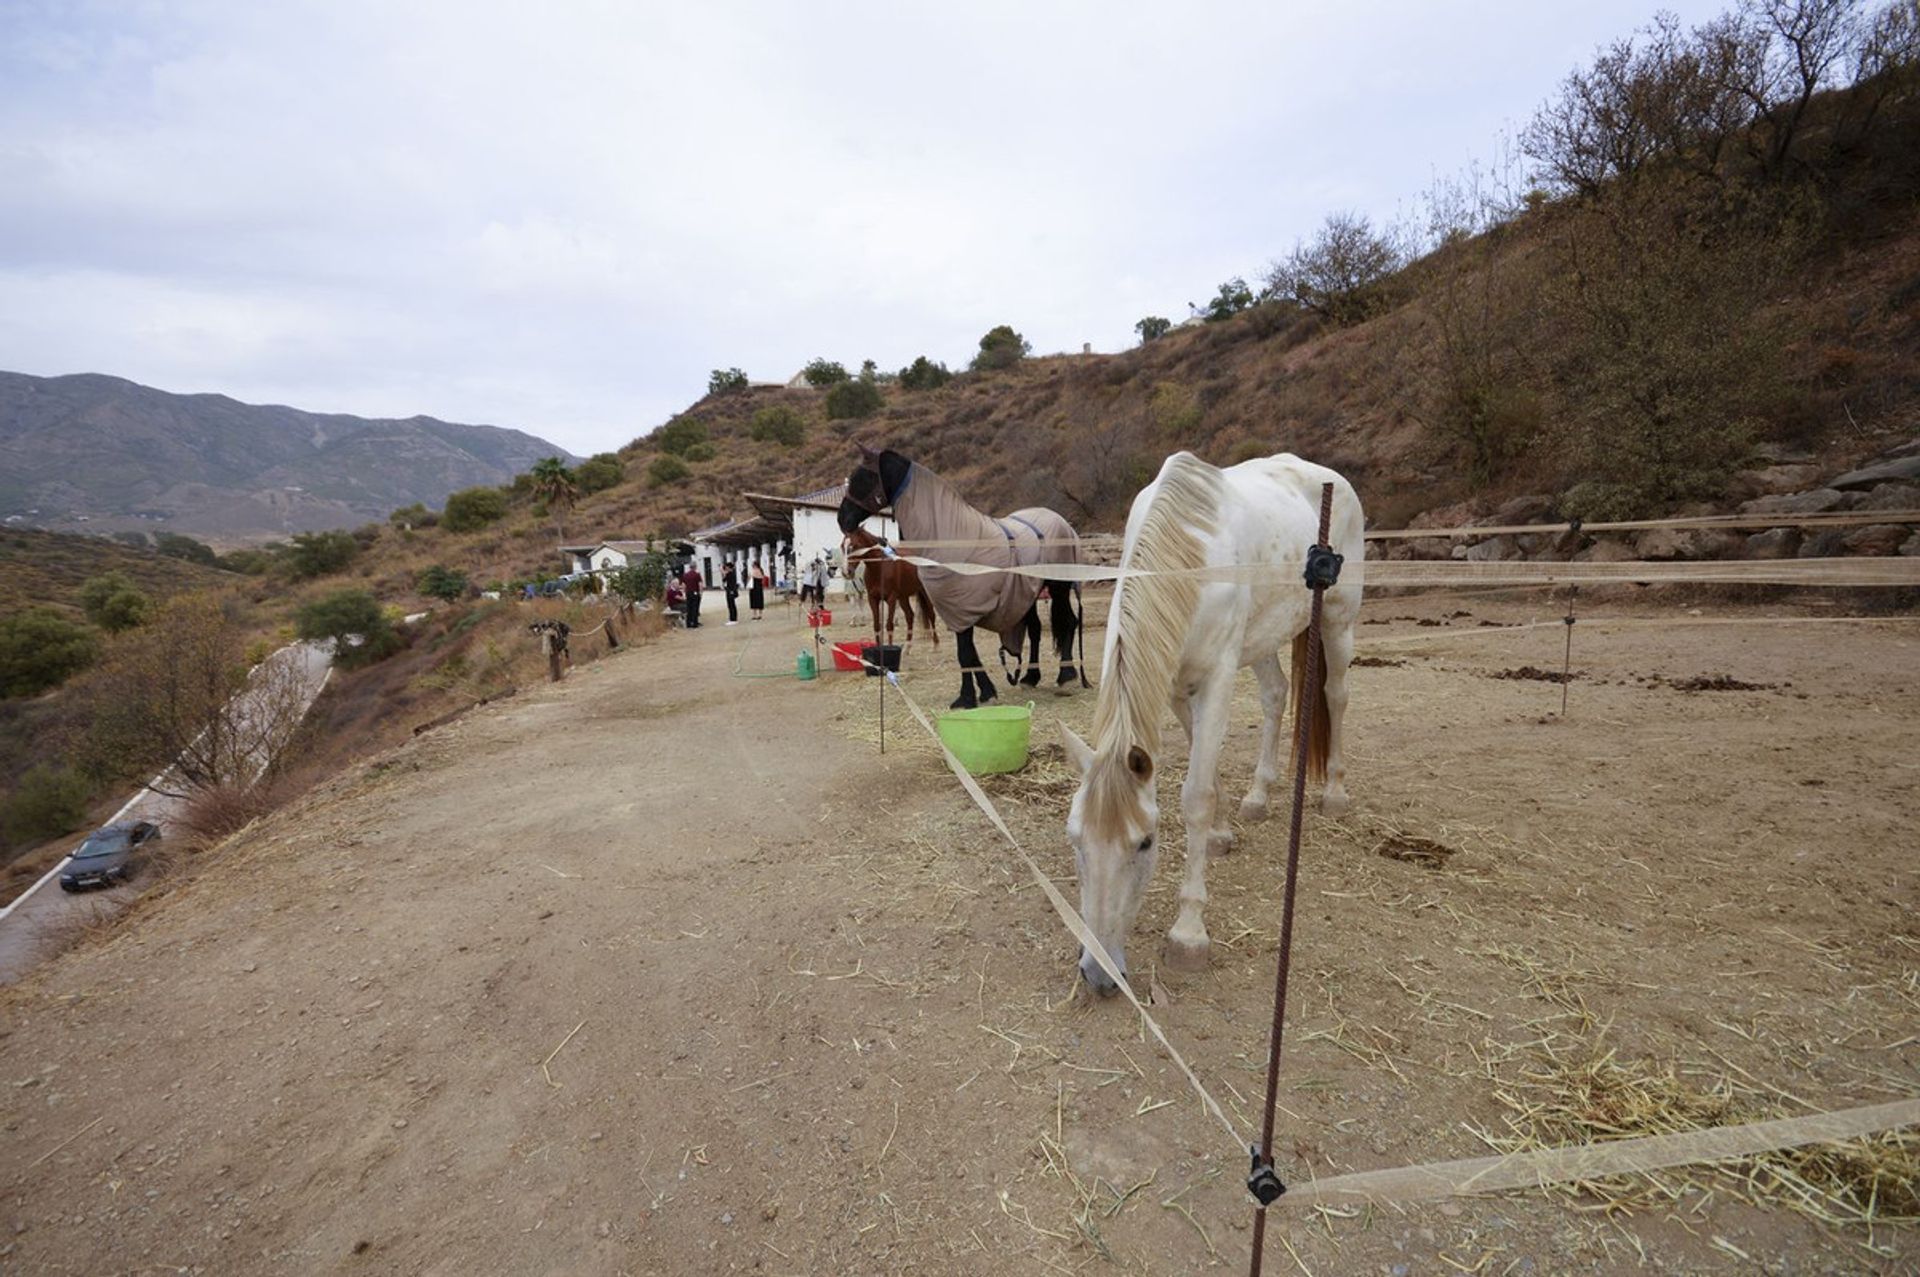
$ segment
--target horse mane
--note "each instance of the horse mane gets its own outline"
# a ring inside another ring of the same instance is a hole
[[[1200,583],[1192,571],[1206,567],[1204,538],[1216,530],[1224,488],[1220,470],[1187,452],[1179,452],[1165,462],[1123,554],[1120,569],[1168,574],[1122,578],[1116,583],[1107,663],[1094,715],[1095,772],[1091,777],[1095,810],[1117,811],[1116,798],[1130,790],[1126,760],[1133,745],[1153,756],[1159,751],[1161,722],[1169,702],[1177,666],[1198,602]]]

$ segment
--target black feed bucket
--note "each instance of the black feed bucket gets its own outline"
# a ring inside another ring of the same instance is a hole
[[[895,644],[869,645],[862,646],[861,655],[864,669],[867,676],[876,678],[880,673],[880,667],[893,672],[899,672],[902,647]]]

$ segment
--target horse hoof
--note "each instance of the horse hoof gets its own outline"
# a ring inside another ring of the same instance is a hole
[[[1165,949],[1165,961],[1170,970],[1184,974],[1195,974],[1207,971],[1210,965],[1211,940],[1203,939],[1194,944],[1169,937]]]
[[[1239,809],[1240,818],[1244,821],[1253,822],[1263,821],[1269,817],[1269,804],[1264,800],[1257,801],[1251,797],[1243,799]]]
[[[1018,685],[1029,687],[1037,686],[1042,678],[1039,669],[1029,669],[1018,681]]]
[[[1078,676],[1074,666],[1063,666],[1058,673],[1056,680],[1056,686],[1065,686],[1077,680]]]
[[[1336,818],[1346,813],[1351,805],[1349,797],[1343,792],[1322,794],[1319,806],[1320,814],[1330,818]]]
[[[1231,829],[1219,829],[1211,832],[1208,841],[1209,855],[1225,855],[1231,852],[1235,842],[1235,835]]]
[[[949,707],[954,710],[972,709],[977,707],[977,701],[972,695],[962,695],[954,700]]]
[[[997,699],[997,693],[989,686],[982,691],[979,697],[979,702],[984,703]]]

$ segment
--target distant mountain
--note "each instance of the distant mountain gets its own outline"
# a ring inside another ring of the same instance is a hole
[[[308,412],[288,407],[247,405],[222,395],[169,393],[110,376],[86,374],[45,378],[0,371],[0,520],[53,529],[174,531],[223,542],[254,540],[295,532],[357,525],[417,501],[436,506],[451,492],[468,486],[505,483],[543,457],[570,454],[537,436],[501,427],[450,423],[423,416],[394,420]]]

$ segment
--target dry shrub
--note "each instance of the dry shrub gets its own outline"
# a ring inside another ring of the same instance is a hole
[[[187,799],[175,827],[185,834],[187,842],[196,850],[214,845],[248,824],[277,810],[291,797],[291,786],[283,780],[269,780],[250,787],[223,785],[198,790]]]

